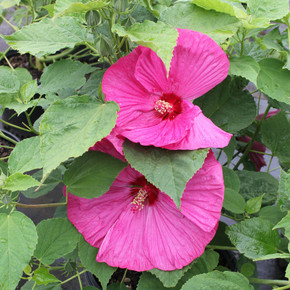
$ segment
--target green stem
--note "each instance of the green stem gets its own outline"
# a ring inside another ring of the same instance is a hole
[[[26,111],[25,113],[26,117],[31,131],[37,135],[39,135],[39,132],[35,130],[30,119],[30,117],[28,113]]]
[[[21,127],[18,126],[3,120],[4,119],[0,119],[1,122],[7,125],[24,131],[30,132],[30,129],[28,129]]]
[[[252,147],[254,142],[255,141],[258,134],[260,130],[260,128],[268,113],[271,107],[272,106],[268,105],[263,116],[261,120],[258,124],[255,132],[254,135],[251,140],[248,144],[242,156],[233,169],[233,170],[237,170],[239,166],[245,159],[248,155],[248,154]]]
[[[80,290],[83,290],[82,283],[79,272],[77,272],[77,276],[80,288]]]
[[[258,284],[271,285],[285,285],[290,286],[290,285],[289,281],[283,280],[276,280],[268,279],[252,278],[248,278],[248,280],[252,283]]]
[[[1,148],[12,149],[14,149],[14,147],[8,146],[0,145]]]
[[[217,161],[218,161],[221,155],[222,151],[222,149],[220,149],[220,150],[217,157]]]
[[[206,248],[210,249],[219,250],[224,250],[237,251],[237,248],[236,247],[224,246],[211,245],[207,245]]]
[[[256,114],[258,120],[259,117],[260,104],[261,96],[261,91],[259,94],[257,107],[257,111]]]
[[[223,166],[225,166],[229,163],[231,163],[231,161],[241,153],[239,150],[238,152],[237,152],[233,155],[231,160],[230,161],[230,162],[228,162],[228,161],[223,164]]]
[[[124,281],[126,277],[128,269],[126,268],[125,270],[121,281],[120,284],[124,283]]]
[[[249,93],[252,94],[253,94],[259,91],[259,89],[257,89],[251,92]]]
[[[274,155],[271,155],[271,156],[267,169],[267,173],[269,173],[270,168]]]
[[[253,150],[251,149],[249,152],[257,153],[258,154],[272,156],[272,154],[264,152]]]
[[[4,58],[11,48],[9,46],[6,51],[2,53],[1,53],[0,57],[0,61]]]
[[[59,285],[65,284],[66,283],[72,280],[78,276],[79,275],[81,275],[87,271],[88,270],[84,270],[71,277],[66,280],[59,283]]]
[[[277,167],[269,171],[270,172],[272,172],[281,168],[279,167],[281,166]]]
[[[4,138],[5,139],[11,143],[12,143],[16,145],[18,142],[5,135],[1,130],[0,132],[0,137]]]
[[[9,156],[5,156],[7,157],[1,157],[0,160],[4,160],[9,159]]]
[[[65,206],[68,204],[66,203],[55,203],[39,204],[24,204],[16,202],[12,204],[16,206],[16,207],[29,208],[45,208],[50,207]]]
[[[67,49],[60,53],[56,55],[51,55],[43,57],[40,57],[39,60],[43,62],[48,62],[56,60],[61,58],[71,53],[74,49],[75,48],[69,48],[71,49]]]
[[[4,16],[0,14],[0,16],[11,28],[15,31],[19,30],[18,27],[17,27],[7,20]]]
[[[290,284],[282,287],[275,288],[275,290],[280,290],[289,289],[290,288]]]

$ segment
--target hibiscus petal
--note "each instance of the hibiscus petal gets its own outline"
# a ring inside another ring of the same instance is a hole
[[[122,147],[125,139],[124,137],[120,135],[121,130],[117,127],[115,127],[109,135],[104,138],[100,141],[95,143],[95,145],[89,148],[89,150],[98,151],[109,154],[114,157],[119,159],[123,161],[125,161],[124,155]]]
[[[172,90],[177,95],[188,100],[192,100],[199,97],[214,87],[227,77],[229,68],[229,62],[226,55],[216,42],[214,42],[211,38],[204,34],[186,29],[177,29],[179,34],[177,41],[177,45],[174,50],[169,73],[169,80],[172,85]]]
[[[155,52],[150,49],[145,47],[140,46],[136,49],[141,52],[136,65],[135,70],[135,76],[138,81],[151,93],[156,92],[160,95],[162,92],[165,93],[169,91],[169,86],[167,78],[167,73],[165,65]]]
[[[201,230],[183,215],[176,207],[173,201],[164,193],[160,193],[158,198],[152,206],[146,206],[139,212],[133,213],[128,206],[116,222],[111,228],[102,243],[97,256],[97,261],[101,262],[105,262],[111,266],[126,268],[137,271],[143,271],[155,268],[167,271],[180,269],[202,254],[206,246],[213,237],[216,231],[209,232],[205,232]]]
[[[102,89],[105,95],[105,101],[116,101],[120,107],[120,111],[118,115],[117,124],[122,126],[138,116],[144,112],[152,110],[154,106],[154,101],[148,92],[136,79],[134,75],[135,67],[142,50],[136,49],[131,53],[120,59],[112,66],[108,69],[104,75],[102,85]]]
[[[133,180],[143,175],[129,167],[127,167],[121,172],[113,183],[108,192],[98,198],[90,199],[82,198],[69,194],[67,208],[68,218],[72,223],[84,237],[86,241],[95,247],[99,247],[105,235],[119,217],[124,210],[132,201],[132,197],[128,185]]]
[[[224,131],[218,127],[208,118],[204,116],[199,108],[195,109],[200,111],[199,115],[198,113],[191,124],[191,126],[187,132],[187,135],[183,139],[176,143],[163,146],[163,148],[174,150],[193,150],[201,148],[206,148],[210,147],[221,148],[227,146],[232,136],[233,135]]]
[[[203,167],[192,177],[192,178],[187,184],[181,200],[181,212],[203,231],[210,232],[217,226],[221,213],[224,195],[224,185],[222,168],[218,161],[215,158],[211,150],[205,160]]]
[[[152,112],[153,116],[151,117],[156,119],[156,124],[147,122],[147,118],[143,119],[142,116],[135,119],[131,124],[132,130],[123,130],[122,135],[134,142],[139,142],[141,145],[146,146],[152,145],[157,147],[161,147],[168,148],[165,146],[172,143],[176,143],[185,138],[192,125],[192,121],[197,115],[201,113],[201,110],[188,101],[184,100],[182,103],[182,113],[178,115],[172,120],[168,118],[163,120],[157,116],[157,112],[155,111]],[[144,113],[143,117],[147,116]]]

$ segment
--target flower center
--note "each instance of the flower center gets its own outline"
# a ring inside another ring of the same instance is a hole
[[[130,191],[131,191],[131,195],[135,196],[134,197],[131,203],[131,210],[134,214],[135,213],[142,210],[143,209],[145,205],[153,205],[157,199],[158,197],[159,190],[154,186],[147,181],[144,176],[142,176],[138,178],[131,182],[132,187]]]
[[[167,119],[168,118],[172,121],[176,116],[182,112],[181,103],[182,103],[182,99],[171,92],[170,94],[163,94],[161,98],[154,103],[154,108],[157,113],[157,115],[163,119]]]
[[[132,212],[135,213],[142,210],[144,206],[144,203],[148,196],[147,192],[142,187],[138,192],[136,197],[135,197],[131,203],[132,204],[131,209]]]
[[[154,107],[156,111],[162,115],[169,114],[167,113],[172,113],[173,111],[173,105],[165,101],[160,99],[161,100],[156,101]]]

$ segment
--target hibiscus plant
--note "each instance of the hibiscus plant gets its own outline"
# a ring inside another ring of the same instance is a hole
[[[290,231],[290,56],[290,17],[288,0],[190,0],[0,0],[0,23],[7,24],[15,31],[9,35],[0,35],[9,47],[0,54],[0,110],[13,110],[13,117],[23,115],[26,121],[16,125],[11,119],[0,119],[3,125],[31,134],[18,142],[0,130],[1,138],[10,141],[11,155],[0,159],[0,289],[59,289],[75,278],[80,289],[96,289],[92,286],[83,288],[83,273],[95,274],[103,289],[142,289],[255,289],[262,283],[281,289],[290,289],[289,247]],[[259,277],[256,261],[284,259],[283,277],[278,279],[269,272],[266,278]],[[44,208],[54,209],[52,215],[36,224],[29,218],[31,212],[40,216]],[[9,56],[12,52],[20,57],[27,56],[29,68],[15,65]],[[58,191],[57,202],[51,202],[49,196],[55,187]],[[34,121],[31,115],[40,107],[42,114]],[[48,203],[34,201],[40,197]],[[117,272],[122,274],[120,279],[114,278]],[[129,273],[138,278],[134,282]],[[38,73],[32,76],[31,69]]]

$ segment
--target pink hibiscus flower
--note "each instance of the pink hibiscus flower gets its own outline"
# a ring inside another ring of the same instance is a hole
[[[125,138],[121,135],[120,134],[121,130],[119,128],[115,127],[108,136],[107,136],[100,141],[96,142],[94,146],[90,147],[89,150],[96,151],[101,151],[101,152],[109,154],[114,157],[123,161],[126,161],[124,157],[123,149],[123,145]]]
[[[216,147],[226,147],[232,135],[220,129],[209,119],[203,115],[201,109],[197,106],[193,105],[191,101],[201,96],[225,79],[228,73],[229,63],[227,56],[219,46],[209,37],[201,33],[185,29],[177,29],[179,35],[176,46],[174,49],[168,76],[165,65],[155,52],[148,48],[139,46],[130,54],[120,59],[107,70],[103,78],[102,86],[106,101],[112,100],[118,102],[120,109],[116,125],[123,129],[122,135],[133,142],[146,146],[151,145],[168,149],[177,149],[194,150],[199,148]]]
[[[139,173],[129,166],[122,171],[105,194],[97,198],[91,199],[80,198],[69,194],[67,207],[68,217],[89,244],[100,249],[96,258],[98,262],[104,262],[114,267],[127,268],[131,270],[143,271],[155,268],[163,270],[171,270],[180,269],[202,254],[206,246],[215,235],[222,208],[224,188],[222,169],[210,151],[203,166],[187,184],[181,200],[181,206],[179,210],[171,198],[151,184]]]
[[[254,163],[256,170],[256,171],[260,171],[262,167],[266,166],[266,163],[264,159],[264,155],[262,154],[257,153],[253,152],[250,152],[249,155],[250,160]],[[252,146],[252,150],[253,150],[261,152],[265,152],[266,150],[266,146],[255,140]],[[245,136],[238,137],[237,140],[240,141],[247,143],[248,143],[251,141],[251,137],[244,135]],[[265,119],[267,119],[277,114],[281,110],[275,110],[268,113]],[[264,114],[265,113],[263,113],[259,115],[259,120],[261,120]]]

